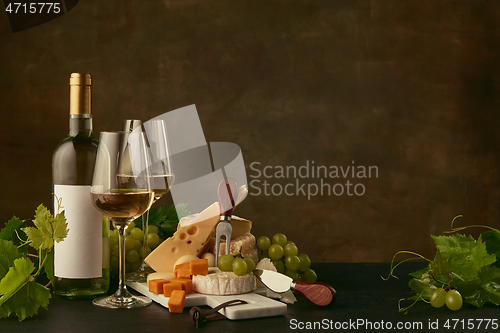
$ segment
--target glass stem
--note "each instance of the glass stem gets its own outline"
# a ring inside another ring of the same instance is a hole
[[[128,296],[128,292],[125,283],[125,271],[126,273],[125,264],[125,232],[126,226],[123,224],[117,224],[116,227],[118,231],[119,235],[119,281],[118,288],[114,295],[117,297],[124,297]]]
[[[143,250],[143,254],[146,254],[146,251],[148,247],[148,234],[149,214],[149,210],[147,210],[145,214],[143,216],[142,220],[143,226],[142,224],[143,236],[143,244],[142,248]],[[142,260],[141,266],[139,270],[139,271],[143,272],[146,271],[147,265],[144,260],[144,258],[141,258]],[[146,255],[143,256],[146,257]]]

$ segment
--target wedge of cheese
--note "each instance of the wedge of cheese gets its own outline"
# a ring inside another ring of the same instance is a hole
[[[241,252],[244,257],[250,257],[257,265],[258,261],[258,252],[255,246],[256,243],[255,236],[248,232],[235,239],[231,240],[230,247],[230,253]],[[225,255],[226,244],[225,239],[222,239],[220,245],[219,259],[223,255]],[[210,241],[210,248],[212,253],[215,253],[215,248],[216,240],[214,236]]]
[[[246,219],[233,215],[232,215],[230,223],[232,227],[232,232],[231,239],[233,240],[245,234],[250,232],[252,227],[252,222]],[[196,214],[190,215],[182,218],[179,222],[178,227],[179,228],[197,223],[195,221]],[[217,207],[218,209],[218,203],[216,203]]]
[[[145,262],[153,269],[158,272],[173,272],[175,263],[181,256],[188,255],[198,256],[206,251],[210,244],[210,240],[215,232],[215,228],[219,221],[219,210],[218,203],[214,203],[202,212],[198,214],[191,224],[181,227],[175,232],[173,236],[167,239],[162,243],[145,258]]]
[[[209,274],[205,275],[197,275],[192,277],[192,289],[199,293],[213,295],[233,295],[251,292],[256,289],[256,277],[251,273],[242,276],[238,276],[233,272],[224,272],[215,267],[211,267],[209,270]]]

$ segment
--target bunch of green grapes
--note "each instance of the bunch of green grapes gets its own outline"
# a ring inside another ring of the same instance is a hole
[[[446,291],[445,289],[441,288],[437,288],[431,296],[430,303],[433,307],[438,308],[442,307],[445,303],[449,309],[454,311],[458,310],[462,307],[463,301],[461,294],[456,290],[450,290]]]
[[[137,271],[140,267],[142,262],[141,258],[144,258],[163,241],[160,237],[158,227],[154,225],[148,225],[148,245],[144,250],[143,245],[144,232],[136,226],[135,222],[131,222],[126,230],[125,243],[125,272],[132,272]],[[115,228],[110,231],[109,244],[110,253],[111,275],[114,277],[118,277],[119,256],[118,237],[118,230]]]
[[[266,236],[260,236],[257,240],[257,247],[264,252],[260,257],[269,257],[272,261],[278,272],[285,274],[295,280],[301,280],[307,282],[316,282],[317,278],[315,271],[310,268],[311,264],[311,260],[306,254],[298,253],[298,249],[295,243],[287,240],[287,236],[282,233],[277,233],[272,236],[272,241]]]
[[[217,264],[218,268],[222,271],[233,271],[236,275],[241,276],[247,274],[251,272],[255,269],[255,264],[253,260],[249,257],[245,257],[239,252],[231,254],[227,254],[220,257]]]

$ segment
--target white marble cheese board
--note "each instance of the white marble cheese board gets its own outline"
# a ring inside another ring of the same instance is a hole
[[[207,295],[194,292],[186,295],[185,308],[207,305],[213,308],[227,301],[238,299],[246,301],[246,304],[230,306],[217,311],[229,319],[234,320],[283,315],[287,313],[287,304],[269,298],[265,296],[266,292],[266,288],[259,288],[251,293],[223,296]],[[161,294],[156,294],[149,292],[148,284],[146,282],[142,283],[134,282],[127,282],[128,286],[134,289],[138,292],[150,298],[155,302],[167,308],[169,299]]]

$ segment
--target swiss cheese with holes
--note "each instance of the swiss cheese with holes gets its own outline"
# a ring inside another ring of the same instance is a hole
[[[173,236],[167,239],[163,242],[145,258],[145,262],[153,269],[158,272],[173,272],[175,263],[181,256],[190,254],[197,256],[205,252],[210,244],[210,239],[215,232],[215,228],[219,221],[220,217],[219,207],[218,203],[214,203],[198,215],[191,224],[185,226],[178,229]]]

